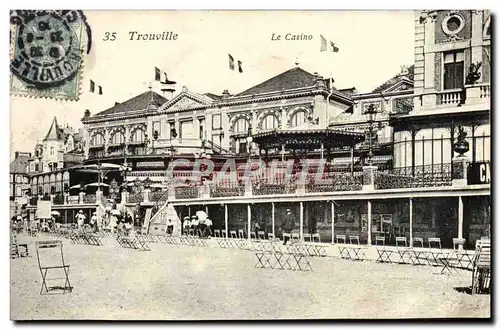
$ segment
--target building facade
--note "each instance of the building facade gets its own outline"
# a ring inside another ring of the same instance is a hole
[[[418,11],[415,15],[415,56],[413,65],[403,66],[400,71],[371,92],[360,93],[354,88],[339,90],[318,73],[310,73],[297,66],[237,94],[225,90],[219,95],[193,92],[186,87],[175,97],[168,99],[150,90],[93,115],[87,109],[82,120],[84,127],[81,137],[85,164],[107,163],[126,164],[131,170],[115,178],[125,194],[122,203],[132,207],[136,204],[154,208],[152,219],[144,219],[151,230],[162,230],[168,217],[167,205],[173,205],[180,219],[200,208],[207,209],[216,229],[242,230],[248,238],[256,221],[268,233],[281,234],[285,210],[291,209],[295,218],[295,230],[302,236],[318,232],[324,240],[333,242],[337,234],[356,235],[363,243],[372,244],[377,236],[385,236],[390,243],[397,236],[406,236],[411,246],[414,238],[441,238],[444,246],[451,246],[453,238],[465,238],[469,247],[490,228],[490,66],[490,11],[445,10],[440,11]],[[319,173],[319,165],[314,165],[302,183],[295,178],[303,160],[315,163],[326,162],[327,182],[319,184],[310,178]],[[220,180],[224,166],[229,160],[235,163],[237,180],[230,182]],[[287,161],[293,162],[292,181],[268,176],[270,172],[282,173]],[[196,164],[202,159],[210,159],[214,166],[211,177],[203,176]],[[244,178],[245,166],[253,162],[264,164],[250,181]],[[174,184],[175,178],[187,179],[183,185]],[[333,139],[342,139],[343,143],[330,143]],[[278,171],[269,165],[277,161]],[[172,171],[171,164],[182,159]]]

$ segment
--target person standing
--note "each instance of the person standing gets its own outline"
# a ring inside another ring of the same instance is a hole
[[[184,216],[183,227],[183,231],[185,235],[189,234],[189,230],[191,227],[191,223],[190,218],[191,217],[187,216],[185,218]]]
[[[294,228],[294,220],[290,209],[287,209],[286,212],[285,217],[284,228],[284,232],[289,233],[287,234],[291,235],[291,233]],[[282,238],[284,239],[284,243],[282,244],[286,245],[287,241],[291,238],[289,236]]]
[[[198,236],[199,222],[198,217],[195,215],[193,215],[191,221],[191,227],[194,233],[193,234],[194,236]]]
[[[90,220],[90,225],[92,232],[96,232],[97,230],[96,231],[97,225],[97,212],[94,212]]]
[[[208,233],[208,235],[209,239],[212,235],[212,230],[211,228],[213,224],[212,220],[209,218],[207,218],[205,222],[206,229]]]
[[[81,230],[83,229],[83,226],[86,218],[84,214],[83,215],[83,210],[79,210],[78,214],[76,215],[77,225],[78,229]]]

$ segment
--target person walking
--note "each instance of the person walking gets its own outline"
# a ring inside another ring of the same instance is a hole
[[[190,218],[191,217],[187,216],[185,218],[184,216],[183,227],[183,232],[185,235],[189,234],[189,230],[191,227],[191,223]]]
[[[198,236],[199,235],[198,231],[199,227],[199,221],[197,216],[195,215],[193,215],[191,219],[191,229],[193,230],[193,234],[194,236]]]
[[[90,220],[90,225],[92,232],[96,232],[97,230],[96,231],[97,225],[97,213],[95,212],[93,212],[93,214]]]

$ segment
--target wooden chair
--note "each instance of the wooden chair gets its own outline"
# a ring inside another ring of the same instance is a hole
[[[416,247],[417,247],[416,245],[420,244],[420,248],[423,248],[424,247],[423,238],[419,237],[413,237],[413,246]]]
[[[240,229],[238,231],[238,238],[242,239],[246,238],[244,236],[244,230]]]
[[[315,233],[311,235],[312,240],[311,238],[312,243],[313,242],[316,242],[321,243],[321,238],[319,233]]]
[[[479,293],[490,289],[491,275],[491,242],[488,240],[482,240],[477,242],[476,243],[476,250],[473,264],[472,279],[472,294]]]
[[[71,292],[72,288],[69,279],[69,269],[70,265],[65,264],[63,249],[63,245],[61,240],[54,240],[50,241],[36,241],[36,247],[37,259],[39,268],[42,278],[42,284],[40,292],[41,295],[45,287],[45,292],[49,292],[49,289],[47,285],[47,280],[65,279],[64,286],[58,288],[63,288],[63,294],[67,291]],[[47,278],[47,272],[50,270],[55,270],[57,269],[62,269],[65,277],[61,278]]]
[[[442,249],[441,244],[441,239],[439,238],[428,238],[428,241],[429,249],[436,249],[436,248],[440,250]]]
[[[383,243],[380,245],[385,246],[385,236],[378,236],[378,234],[375,238],[375,245],[377,245],[378,247],[379,243],[379,242]]]
[[[27,243],[20,243],[17,241],[17,237],[16,235],[12,233],[11,236],[11,258],[24,257],[25,257],[29,256],[28,245]]]
[[[265,238],[265,232],[263,231],[258,231],[258,238],[264,240]]]
[[[350,244],[353,244],[360,245],[359,238],[359,236],[355,235],[356,236],[351,236],[350,234],[349,239]]]
[[[406,248],[407,246],[407,238],[405,237],[396,237],[396,247],[402,247]]]
[[[235,230],[230,230],[230,237],[232,238],[236,238],[234,239],[238,238]]]
[[[221,233],[219,229],[214,229],[214,237],[220,238],[221,237]]]
[[[256,235],[254,231],[252,231],[251,230],[250,235],[251,240],[252,238],[255,239],[256,239]]]
[[[227,230],[223,229],[221,231],[222,238],[228,238],[227,235],[226,231]]]
[[[291,239],[291,234],[289,233],[282,233],[282,239],[284,240],[286,236],[288,239]]]
[[[292,232],[291,235],[291,239],[296,239],[296,240],[300,239],[299,233],[295,232]]]
[[[271,239],[269,240],[274,239],[275,239],[275,235],[272,233],[268,233],[268,239]]]
[[[344,244],[346,243],[346,235],[336,235],[336,241],[338,245],[340,240],[344,241],[341,243]]]
[[[308,241],[310,242],[312,241],[312,237],[311,234],[304,234],[304,241]]]

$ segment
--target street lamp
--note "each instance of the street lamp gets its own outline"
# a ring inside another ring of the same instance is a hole
[[[376,117],[377,111],[375,104],[371,103],[367,107],[365,111],[365,114],[367,114],[369,118],[368,117],[369,129],[369,144],[368,161],[368,165],[373,165],[373,140],[374,122]]]

